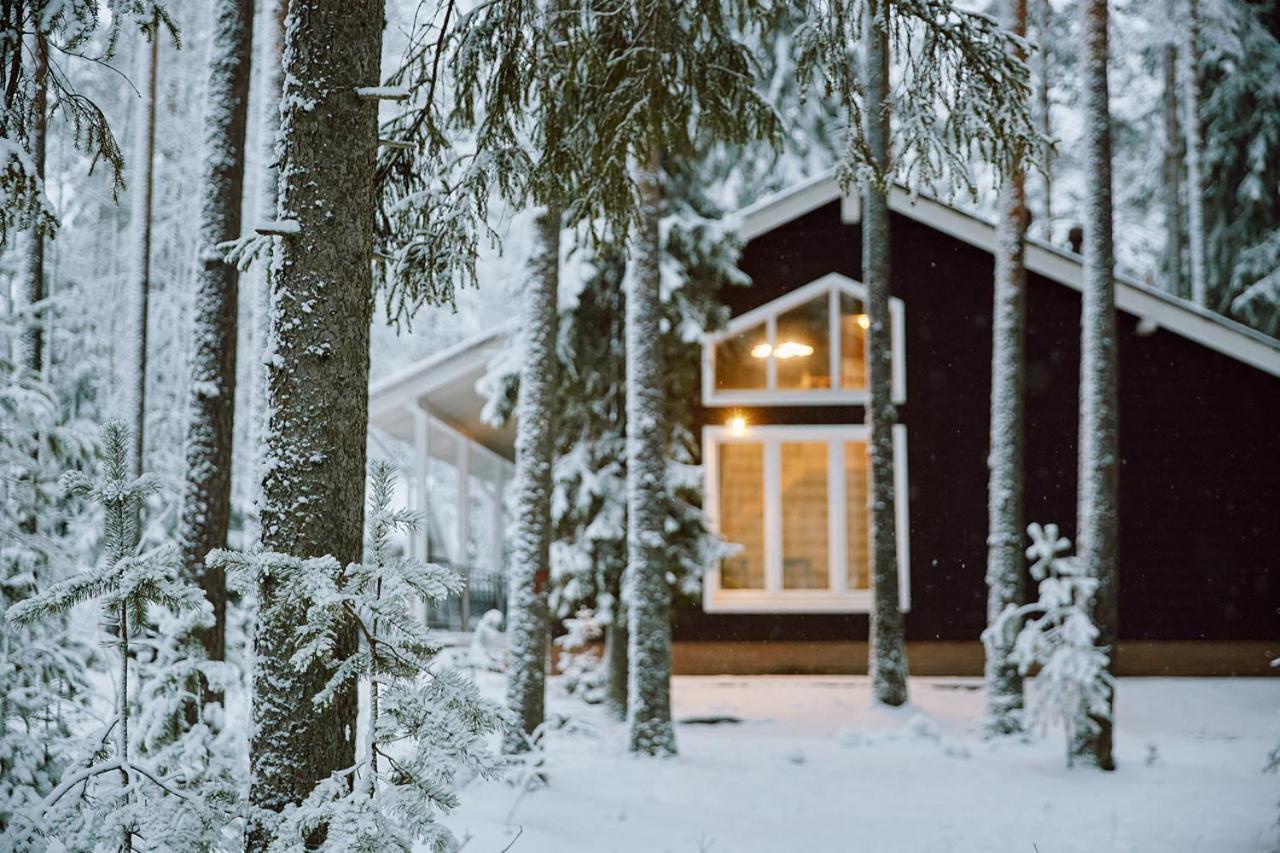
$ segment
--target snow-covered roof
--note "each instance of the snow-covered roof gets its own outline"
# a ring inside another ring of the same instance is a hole
[[[1116,276],[1116,307],[1140,319],[1149,330],[1159,326],[1280,378],[1280,342],[1256,330],[1170,294],[1124,276]],[[842,193],[833,171],[827,171],[760,200],[737,213],[739,234],[746,242],[839,199],[842,220],[851,223],[860,221],[859,197]],[[891,210],[993,254],[996,246],[996,228],[989,222],[942,202],[895,187],[889,196]],[[1025,261],[1028,270],[1080,291],[1083,277],[1082,257],[1043,240],[1027,239]]]
[[[413,427],[413,407],[423,405],[438,417],[483,445],[508,458],[514,454],[514,429],[510,426],[495,428],[485,423],[480,415],[484,403],[474,385],[485,373],[490,362],[518,326],[513,318],[466,339],[433,355],[412,364],[372,384],[369,396],[369,415],[371,424],[398,438],[411,440]]]
[[[483,402],[474,386],[517,325],[513,319],[409,366],[373,384],[370,391],[370,423],[400,438],[411,435],[411,407],[421,401],[439,416],[509,459],[513,455],[514,435],[511,426],[497,429],[485,425],[480,415]],[[1280,341],[1211,311],[1124,276],[1117,276],[1116,302],[1119,309],[1139,318],[1149,330],[1161,327],[1280,378]],[[824,172],[746,207],[736,214],[738,234],[747,242],[834,201],[841,200],[841,220],[851,223],[860,221],[859,197],[842,193],[833,172]],[[895,187],[890,196],[891,210],[993,254],[997,238],[993,224],[942,202]],[[1041,240],[1027,239],[1025,263],[1028,270],[1080,291],[1083,273],[1081,256]]]

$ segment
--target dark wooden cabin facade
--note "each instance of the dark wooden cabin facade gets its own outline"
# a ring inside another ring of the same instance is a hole
[[[1119,668],[1126,673],[1263,673],[1280,651],[1280,534],[1280,343],[1148,288],[1122,281],[1118,295],[1121,484]],[[893,197],[891,293],[897,302],[895,360],[903,360],[898,409],[900,488],[908,500],[899,527],[909,602],[905,625],[915,672],[980,672],[979,634],[984,627],[993,260],[991,226],[944,205],[898,193]],[[709,574],[705,607],[682,607],[676,624],[677,667],[686,671],[856,671],[865,666],[866,605],[851,593],[825,607],[819,591],[789,602],[784,575],[796,560],[775,558],[773,597],[720,589],[720,571]],[[1039,243],[1028,246],[1026,520],[1057,523],[1074,541],[1080,304],[1078,257]],[[842,197],[826,176],[745,211],[742,267],[754,283],[722,294],[734,318],[768,315],[797,291],[823,279],[856,287],[862,270],[857,201]],[[718,439],[733,433],[743,442],[783,424],[800,430],[779,430],[784,461],[748,460],[747,482],[764,466],[775,465],[773,481],[804,494],[803,477],[787,478],[787,459],[802,470],[805,443],[825,433],[807,426],[862,425],[863,405],[839,402],[831,369],[818,379],[817,400],[800,391],[760,404],[771,395],[725,389],[716,358],[747,358],[784,345],[785,312],[773,312],[770,341],[724,333],[706,349],[699,419],[708,466],[708,501],[736,501],[733,523],[749,532],[755,507],[716,466]],[[788,524],[799,552],[831,556],[810,542],[821,526],[776,510],[764,520],[765,540]],[[848,524],[842,548],[851,554],[860,529]],[[753,578],[739,572],[733,587],[762,585],[758,568]],[[760,384],[729,371],[729,385]],[[798,586],[812,586],[812,579],[796,572]]]
[[[733,315],[728,328],[707,338],[696,419],[703,438],[706,509],[714,525],[744,548],[707,574],[701,600],[681,602],[675,614],[675,670],[684,673],[865,672],[870,592],[867,588],[865,437],[859,321],[861,239],[857,199],[842,196],[831,176],[821,176],[742,211],[739,232],[747,242],[740,263],[754,283],[722,294]],[[1122,674],[1273,674],[1280,642],[1280,342],[1143,285],[1118,281],[1121,485],[1118,671]],[[951,207],[896,191],[891,195],[893,312],[900,554],[910,666],[917,675],[981,673],[984,623],[994,229]],[[1033,240],[1027,244],[1026,520],[1057,524],[1074,541],[1081,258]],[[421,511],[430,510],[428,471],[439,465],[473,473],[479,462],[514,458],[514,425],[496,429],[484,423],[475,383],[515,328],[509,323],[377,383],[370,394],[371,423],[414,448],[410,490]],[[425,525],[414,553],[430,554],[480,528],[461,513],[453,540]],[[473,475],[450,478],[464,507]],[[500,499],[493,498],[494,520],[484,529],[501,530]],[[500,472],[492,481],[499,497],[506,482]]]

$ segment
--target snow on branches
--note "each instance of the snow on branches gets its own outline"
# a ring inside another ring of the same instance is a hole
[[[394,468],[378,461],[371,466],[366,560],[343,567],[331,555],[307,559],[271,552],[241,553],[221,550],[210,553],[209,564],[224,567],[238,588],[250,594],[267,575],[276,588],[270,606],[304,614],[289,639],[290,664],[301,673],[317,667],[327,674],[327,683],[312,701],[323,706],[343,687],[355,681],[368,686],[370,713],[366,716],[363,750],[356,763],[320,782],[302,802],[290,805],[271,819],[272,851],[302,850],[317,828],[326,827],[324,850],[370,849],[412,851],[418,841],[439,852],[451,848],[452,836],[438,820],[457,805],[456,784],[461,773],[494,777],[501,766],[488,747],[485,736],[503,727],[507,720],[497,706],[481,697],[474,682],[437,663],[441,647],[415,614],[422,601],[435,602],[461,590],[461,579],[447,568],[406,558],[394,552],[393,534],[414,529],[417,515],[391,506],[395,488]],[[354,623],[362,640],[358,649],[344,659],[336,656],[343,632]]]
[[[1058,526],[1033,523],[1027,529],[1033,543],[1027,548],[1033,578],[1038,582],[1039,600],[1020,606],[1009,605],[983,634],[983,642],[990,644],[1000,635],[1018,631],[1013,641],[1011,657],[1024,675],[1036,669],[1035,688],[1026,712],[1029,727],[1043,730],[1061,724],[1068,740],[1067,761],[1072,764],[1072,742],[1079,730],[1097,730],[1099,720],[1109,718],[1114,679],[1109,670],[1109,650],[1096,644],[1099,633],[1091,618],[1091,603],[1099,582],[1087,574],[1079,558],[1064,556],[1071,543],[1059,535]]]

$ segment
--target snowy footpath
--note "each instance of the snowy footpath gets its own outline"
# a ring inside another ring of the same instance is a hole
[[[469,853],[600,853],[741,853],[793,851],[887,851],[955,853],[1043,853],[1131,851],[1239,853],[1280,850],[1280,776],[1262,774],[1280,722],[1280,679],[1122,679],[1118,691],[1117,761],[1115,774],[1066,767],[1061,733],[1027,742],[986,742],[978,733],[983,698],[975,679],[912,678],[912,707],[894,711],[870,708],[867,679],[860,677],[676,677],[672,688],[680,757],[670,760],[639,760],[625,754],[622,725],[551,687],[550,714],[568,717],[573,725],[550,735],[543,768],[549,784],[523,796],[507,782],[473,782],[462,792],[463,806],[449,823]]]

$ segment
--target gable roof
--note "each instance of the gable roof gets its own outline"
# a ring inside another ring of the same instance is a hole
[[[1138,318],[1152,331],[1159,326],[1280,378],[1280,341],[1230,319],[1125,276],[1116,275],[1116,307]],[[850,224],[860,220],[859,196],[842,192],[832,171],[827,171],[762,199],[738,212],[737,233],[746,242],[839,199],[842,221]],[[993,224],[942,202],[896,187],[890,192],[889,209],[994,255],[996,247],[996,230]],[[1026,239],[1025,269],[1078,291],[1082,290],[1083,268],[1081,256],[1038,239]]]

